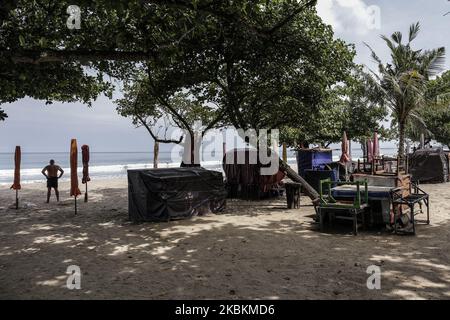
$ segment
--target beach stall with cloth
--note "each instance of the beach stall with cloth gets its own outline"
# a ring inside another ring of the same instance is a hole
[[[281,191],[281,182],[285,176],[285,173],[279,169],[274,175],[262,175],[261,170],[265,165],[261,164],[258,157],[258,151],[255,149],[246,148],[244,149],[234,149],[227,152],[223,159],[223,167],[226,177],[226,186],[229,198],[250,199],[257,200],[275,195],[279,195]]]

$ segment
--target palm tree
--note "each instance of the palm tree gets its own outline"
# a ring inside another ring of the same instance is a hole
[[[404,157],[405,132],[407,125],[425,126],[424,121],[419,117],[418,111],[427,105],[426,97],[427,83],[431,77],[435,76],[443,69],[445,61],[445,48],[443,47],[431,50],[414,50],[411,46],[412,41],[416,38],[420,30],[420,23],[410,25],[408,43],[402,43],[402,32],[394,32],[390,37],[380,36],[386,42],[391,54],[391,63],[383,64],[377,54],[366,44],[371,51],[373,60],[378,64],[378,73],[372,72],[377,86],[381,91],[384,97],[384,101],[390,109],[398,127],[399,137],[398,155]]]

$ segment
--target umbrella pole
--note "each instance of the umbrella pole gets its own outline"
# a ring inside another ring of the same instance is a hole
[[[87,184],[88,184],[86,180],[85,187],[85,193],[84,202],[88,202],[88,188]]]
[[[75,207],[75,216],[77,213],[77,196],[74,197]]]
[[[18,191],[17,189],[16,191],[16,210],[18,210],[19,206]]]

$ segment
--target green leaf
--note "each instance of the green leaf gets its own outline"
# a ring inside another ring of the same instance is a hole
[[[25,47],[25,40],[23,36],[24,35],[19,35],[19,42],[22,47]]]
[[[39,40],[39,43],[40,47],[46,47],[46,39],[43,37],[42,36]]]

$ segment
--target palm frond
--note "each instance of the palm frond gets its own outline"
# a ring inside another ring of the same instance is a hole
[[[1,109],[0,110],[0,121],[3,121],[8,117],[6,113]]]
[[[391,36],[392,40],[399,45],[401,45],[402,41],[402,33],[398,31],[396,32],[394,32]]]
[[[429,77],[435,76],[441,72],[445,67],[445,47],[441,47],[436,49],[423,52],[423,59],[421,63],[421,68],[424,73]]]
[[[381,63],[382,65],[382,61],[381,60],[375,52],[370,46],[370,45],[365,42],[363,42],[366,47],[371,51],[371,55],[372,59],[380,65]]]
[[[432,138],[433,134],[429,129],[426,124],[424,119],[417,113],[416,112],[412,112],[409,119],[408,124],[408,131],[418,140],[421,134],[425,134],[424,135]]]
[[[409,43],[410,43],[416,38],[420,31],[420,24],[419,22],[415,22],[417,23],[411,25],[409,31]]]
[[[390,39],[384,35],[381,35],[380,38],[384,40],[391,51],[391,52],[395,52],[396,51],[396,47],[395,46],[391,40],[392,39]]]

